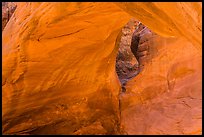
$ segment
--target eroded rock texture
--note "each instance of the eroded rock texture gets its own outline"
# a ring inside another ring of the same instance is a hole
[[[116,59],[116,71],[118,75],[120,81],[123,87],[124,85],[125,87],[126,82],[130,79],[138,74],[139,66],[138,62],[133,53],[131,50],[131,43],[133,35],[133,32],[138,29],[137,28],[139,24],[139,21],[135,20],[136,19],[132,19],[122,28],[121,37],[117,38],[120,39],[119,43],[119,47]],[[138,46],[134,44],[133,47],[134,47]]]
[[[130,16],[114,4],[100,3],[20,3],[17,7],[16,11],[3,32],[3,113],[3,130],[4,134],[18,134],[22,133],[37,134],[119,134],[120,122],[118,94],[120,89],[119,81],[117,78],[115,70],[115,60],[117,52],[117,48],[115,48],[116,38],[123,25],[129,20]]]
[[[202,130],[202,89],[201,85],[202,83],[201,76],[202,72],[201,67],[201,58],[198,54],[196,49],[191,44],[187,42],[182,40],[178,40],[174,38],[164,38],[154,37],[157,55],[151,60],[151,62],[145,65],[143,70],[133,79],[128,82],[126,86],[126,90],[125,94],[122,94],[121,97],[122,124],[128,134],[201,134]]]
[[[153,53],[156,53],[151,51],[153,49],[155,49],[153,45],[156,42],[152,41],[152,39],[156,34],[147,28],[147,27],[140,23],[138,26],[138,28],[134,31],[131,42],[131,47],[130,45],[131,50],[138,62],[138,73],[142,71],[146,63],[148,63],[153,56]]]
[[[201,25],[202,8],[201,3],[97,3],[46,3],[36,2],[34,3],[18,3],[17,8],[3,31],[2,42],[2,69],[2,126],[3,134],[127,134],[201,134],[201,109],[201,72],[201,45],[202,41],[201,36],[202,32]],[[145,65],[143,70],[138,76],[127,82],[127,91],[119,96],[120,84],[115,69],[116,56],[118,51],[120,29],[133,17],[140,21],[150,29],[159,34],[151,39],[151,48],[150,55],[153,55],[149,62]]]
[[[16,4],[15,2],[2,2],[2,32],[3,30],[11,17],[15,10],[17,5]]]

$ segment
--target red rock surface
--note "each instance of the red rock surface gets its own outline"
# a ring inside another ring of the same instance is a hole
[[[202,58],[201,45],[202,41],[201,37],[202,31],[201,25],[202,9],[201,3],[107,3],[97,3],[93,2],[81,3],[48,3],[35,2],[31,3],[18,3],[17,8],[3,31],[2,42],[2,122],[3,134],[127,134],[201,134],[202,132],[201,81],[202,68],[201,63]],[[121,29],[133,16],[158,35],[153,38],[149,46],[152,50],[149,52],[152,58],[146,63],[142,72],[126,84],[127,91],[119,95],[121,88],[115,69],[116,58],[118,50],[119,40],[119,33]]]
[[[201,56],[199,56],[196,49],[189,43],[183,40],[179,40],[174,38],[170,39],[162,38],[154,38],[156,47],[159,47],[158,51],[157,56],[152,59],[150,63],[146,64],[143,71],[138,74],[135,78],[127,82],[126,88],[126,92],[121,95],[121,101],[122,124],[125,131],[129,134],[201,134],[202,130],[202,80],[201,73],[202,75],[201,62]]]
[[[138,66],[139,66],[138,72],[141,72],[143,69],[146,63],[148,63],[151,58],[153,57],[153,53],[155,53],[151,51],[155,49],[154,47],[155,43],[156,42],[152,41],[156,34],[147,28],[147,27],[140,23],[138,27],[133,34],[131,44],[131,50],[138,62]]]

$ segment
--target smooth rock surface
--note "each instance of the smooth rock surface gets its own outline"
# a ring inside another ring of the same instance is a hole
[[[84,3],[77,2],[65,3],[28,2],[26,3],[18,3],[17,8],[3,31],[2,42],[2,123],[3,134],[124,134],[125,131],[128,134],[201,134],[201,103],[202,99],[201,94],[201,56],[202,30],[201,26],[202,8],[201,3],[103,3],[88,2]],[[153,53],[158,55],[152,58],[152,62],[146,65],[143,72],[127,83],[127,92],[119,99],[120,84],[115,69],[116,56],[118,51],[118,39],[120,30],[133,16],[153,31],[167,38],[155,39],[158,51]],[[142,102],[137,98],[140,96],[134,93],[140,93],[143,98]],[[172,36],[176,38],[168,40]],[[149,127],[150,122],[153,128]],[[171,118],[167,117],[166,112]]]

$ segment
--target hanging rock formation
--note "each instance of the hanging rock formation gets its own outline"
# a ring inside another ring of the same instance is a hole
[[[201,26],[202,8],[201,3],[99,3],[92,2],[87,3],[48,3],[34,2],[32,3],[18,3],[17,8],[3,31],[2,56],[2,126],[3,134],[201,134],[202,129],[201,80],[201,45],[202,41],[201,37],[202,31]],[[116,56],[118,51],[120,29],[133,17],[137,19],[160,36],[153,38],[151,55],[153,55],[150,62],[145,65],[143,70],[138,76],[127,82],[127,91],[119,96],[120,84],[115,69]]]

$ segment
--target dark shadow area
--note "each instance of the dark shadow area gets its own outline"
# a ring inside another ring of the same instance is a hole
[[[116,71],[122,86],[122,92],[125,92],[126,89],[125,86],[127,82],[128,81],[133,78],[137,75],[143,70],[144,66],[144,65],[148,60],[149,56],[149,45],[148,40],[153,33],[145,26],[140,22],[134,19],[131,19],[122,29],[122,33],[119,44],[119,50],[116,59]]]

